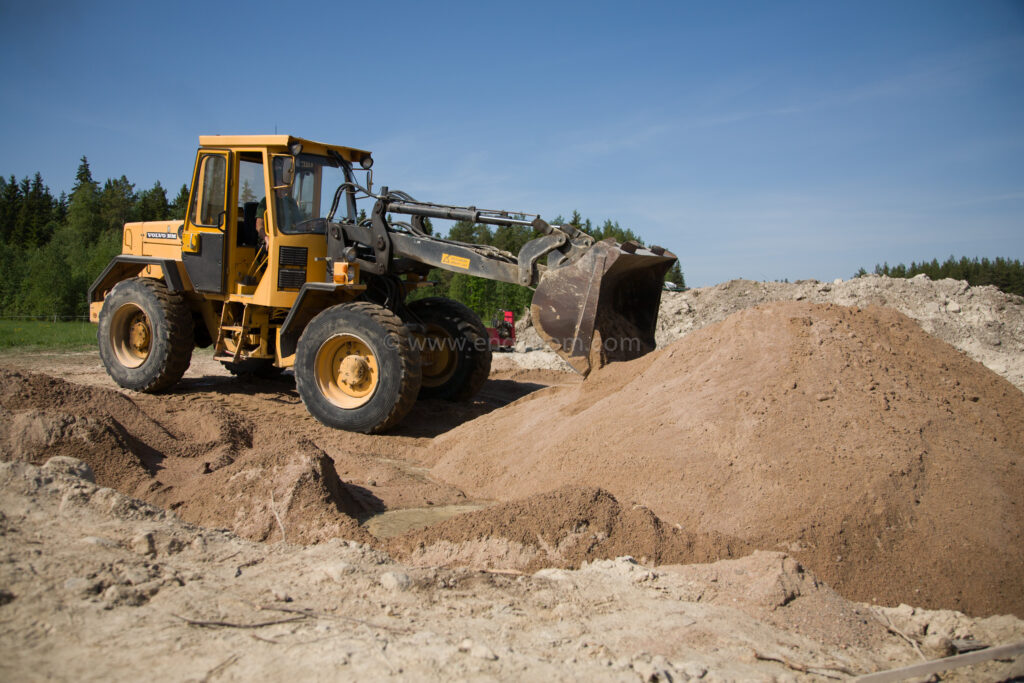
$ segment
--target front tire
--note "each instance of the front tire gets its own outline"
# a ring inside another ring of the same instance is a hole
[[[366,433],[382,432],[399,423],[415,403],[421,380],[419,356],[411,341],[408,329],[393,312],[367,301],[335,305],[326,309],[311,320],[299,338],[294,366],[297,389],[307,409],[317,420],[333,428]]]
[[[169,292],[163,283],[149,278],[133,278],[118,283],[105,298],[99,317],[98,341],[100,356],[111,378],[121,387],[148,393],[157,393],[168,389],[179,381],[189,366],[194,345],[193,318],[184,300],[180,295]]]

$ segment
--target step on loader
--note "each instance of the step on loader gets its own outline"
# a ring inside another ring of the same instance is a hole
[[[660,247],[595,240],[572,225],[551,225],[535,215],[422,202],[399,190],[373,190],[371,152],[283,135],[200,136],[185,220],[125,224],[122,251],[89,288],[90,319],[98,324],[99,354],[110,376],[123,388],[156,393],[176,385],[189,365],[193,348],[213,346],[214,356],[236,375],[269,376],[292,367],[298,392],[310,413],[324,424],[349,431],[382,432],[398,424],[419,397],[464,400],[473,396],[487,379],[492,358],[487,329],[469,307],[441,297],[409,298],[434,268],[535,288],[531,311],[534,326],[555,351],[582,375],[603,363],[637,357],[654,348],[654,331],[663,279],[676,257]],[[426,218],[532,228],[536,236],[515,255],[490,246],[441,239],[429,233]],[[360,221],[357,198],[373,201],[371,213]]]

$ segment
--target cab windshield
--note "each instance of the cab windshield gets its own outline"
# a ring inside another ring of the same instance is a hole
[[[289,226],[281,225],[281,231],[288,234],[309,233],[325,233],[325,221],[316,219],[325,219],[330,211],[335,192],[345,181],[344,170],[336,159],[312,154],[300,154],[296,159],[295,174],[293,183],[290,189],[290,195],[297,205],[300,218]],[[347,212],[344,196],[333,220],[344,218]]]
[[[287,234],[312,233],[323,233],[325,229],[324,222],[315,219],[324,218],[329,209],[334,186],[343,182],[343,171],[332,158],[303,154],[296,158],[295,173],[292,185],[288,193],[298,209],[298,215],[294,221],[281,220],[279,226],[280,231]]]

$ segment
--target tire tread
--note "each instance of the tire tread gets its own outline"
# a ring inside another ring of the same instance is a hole
[[[421,307],[435,311],[452,322],[463,336],[468,339],[472,349],[470,370],[461,386],[453,390],[448,398],[453,401],[465,401],[476,395],[489,377],[492,357],[487,330],[476,314],[467,306],[453,299],[442,297],[427,297],[410,303],[410,307],[414,310]]]
[[[370,433],[383,432],[397,425],[408,413],[415,403],[420,387],[421,378],[419,357],[412,343],[409,330],[398,316],[384,307],[365,301],[357,301],[333,306],[322,311],[310,321],[299,340],[299,349],[295,366],[296,383],[300,394],[313,416],[332,427]],[[303,349],[313,340],[307,341],[307,331],[321,327],[326,316],[336,315],[338,310],[349,311],[369,319],[383,331],[384,337],[391,340],[386,346],[397,351],[399,383],[394,393],[395,398],[384,415],[369,426],[346,426],[339,424],[331,424],[332,418],[331,414],[317,415],[319,399],[311,398],[317,396],[322,397],[315,386],[316,380],[305,367],[303,359],[309,353],[315,353],[310,346],[308,351]]]
[[[167,390],[178,382],[190,365],[193,348],[193,318],[183,296],[168,290],[164,283],[152,278],[138,277],[122,281],[108,294],[108,298],[124,291],[139,288],[146,291],[134,293],[134,301],[141,304],[147,295],[153,298],[163,317],[166,324],[160,325],[150,319],[151,332],[154,336],[152,347],[158,346],[157,339],[162,342],[167,351],[163,360],[150,374],[135,381],[123,375],[125,370],[115,359],[106,357],[109,353],[103,338],[104,328],[102,321],[97,334],[102,358],[111,377],[121,386],[145,393],[157,393]]]

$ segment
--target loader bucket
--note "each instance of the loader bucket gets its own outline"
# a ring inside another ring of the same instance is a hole
[[[630,243],[622,245],[610,239],[595,244],[579,258],[568,264],[548,268],[539,281],[531,306],[532,321],[540,336],[579,373],[585,376],[594,368],[610,362],[637,358],[655,349],[654,335],[664,277],[677,258],[669,252],[657,253]]]

